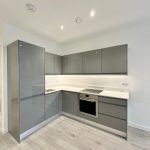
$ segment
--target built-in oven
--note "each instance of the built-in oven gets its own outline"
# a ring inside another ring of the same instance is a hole
[[[79,109],[80,113],[81,113],[94,117],[98,117],[98,96],[90,94],[88,94],[80,93],[79,100]]]

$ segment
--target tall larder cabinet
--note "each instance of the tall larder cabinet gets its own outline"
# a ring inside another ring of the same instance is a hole
[[[19,143],[21,139],[21,135],[43,121],[44,121],[45,116],[44,115],[44,104],[45,82],[45,75],[44,77],[45,69],[44,59],[45,53],[45,49],[38,46],[21,41],[18,40],[11,44],[7,47],[7,57],[8,79],[8,126],[9,132]]]

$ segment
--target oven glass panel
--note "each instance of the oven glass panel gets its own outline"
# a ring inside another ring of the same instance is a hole
[[[94,100],[94,102],[83,100],[80,99],[80,111],[88,114],[96,116],[96,103]]]

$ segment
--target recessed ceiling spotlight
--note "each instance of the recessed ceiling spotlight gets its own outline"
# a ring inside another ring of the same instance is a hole
[[[33,13],[34,12],[38,9],[34,6],[34,5],[30,3],[26,3],[26,7],[28,11]]]
[[[93,17],[95,16],[95,11],[93,9],[90,13],[90,16]]]
[[[81,23],[82,22],[82,18],[78,17],[75,19],[76,24],[77,23]]]
[[[62,31],[64,28],[64,26],[62,25],[60,27]]]

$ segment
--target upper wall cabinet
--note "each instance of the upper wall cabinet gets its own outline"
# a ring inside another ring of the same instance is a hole
[[[116,46],[102,49],[102,73],[115,74],[127,74],[127,45],[118,45],[120,46]]]
[[[46,51],[45,56],[45,74],[61,74],[62,70],[62,65],[61,56],[55,55],[56,54],[47,53]]]
[[[62,72],[62,57],[58,55],[55,55],[54,60],[54,70],[55,74],[61,74]]]
[[[48,53],[46,51],[45,56],[45,73],[48,74],[54,74],[54,54]]]
[[[83,73],[88,74],[96,74],[101,73],[101,50],[95,50],[91,51],[88,51],[83,53]]]
[[[74,54],[63,56],[63,74],[81,74],[83,73],[82,64],[82,53],[78,53]]]
[[[94,74],[127,74],[127,45],[121,45],[117,46],[96,50],[88,51],[86,52],[73,54],[62,56],[55,55],[50,53],[46,53],[45,58],[45,73],[48,74]]]

